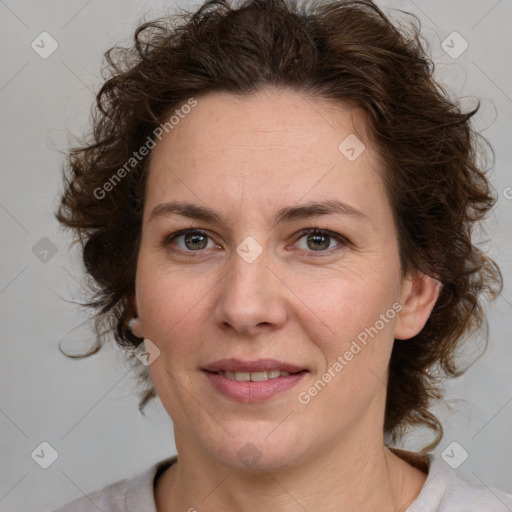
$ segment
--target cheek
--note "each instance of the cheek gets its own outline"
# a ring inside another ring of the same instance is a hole
[[[216,283],[212,276],[208,278],[202,278],[187,269],[173,269],[168,266],[155,264],[141,259],[138,267],[136,288],[137,294],[137,306],[146,337],[153,337],[161,343],[168,340],[185,331],[191,335],[200,329],[201,313],[208,298],[207,292]]]
[[[301,304],[302,313],[299,318],[303,328],[308,331],[322,333],[320,338],[325,347],[331,352],[343,349],[345,345],[379,320],[381,314],[385,314],[389,310],[396,299],[393,286],[378,278],[378,273],[373,274],[343,271],[338,270],[321,277],[314,275],[289,276],[289,282],[291,287],[300,299],[296,304]],[[378,325],[380,331],[387,336],[392,327],[392,318],[386,318],[385,326]],[[393,311],[387,316],[394,317]]]
[[[322,367],[318,367],[315,378],[298,391],[302,393],[298,398],[300,404],[306,404],[303,413],[319,417],[327,424],[338,425],[342,417],[346,425],[356,422],[370,410],[376,411],[370,405],[376,400],[384,400],[387,378],[387,370],[393,343],[393,329],[396,313],[389,298],[369,296],[367,290],[354,286],[342,286],[332,288],[320,298],[315,311],[323,322],[316,321],[319,330],[314,331],[309,327],[315,321],[316,315],[310,313],[308,319],[305,315],[302,327],[307,331],[309,340],[315,343],[323,361]],[[381,320],[383,314],[386,320]]]
[[[195,363],[192,359],[198,352],[198,342],[208,317],[205,306],[208,296],[207,292],[211,287],[202,279],[184,269],[174,270],[164,265],[141,259],[139,266],[136,285],[138,310],[145,336],[155,343],[160,351],[159,357],[149,366],[151,377],[162,403],[170,416],[179,419],[185,409],[190,416],[199,413],[187,405],[188,393],[183,393],[183,389],[193,389],[194,384],[192,379],[195,371]],[[187,421],[185,417],[181,421]]]
[[[303,314],[299,318],[301,329],[307,333],[307,338],[317,346],[317,350],[322,354],[323,366],[318,368],[316,378],[311,387],[302,389],[304,401],[311,400],[318,412],[335,420],[340,410],[352,411],[349,416],[362,414],[375,395],[385,388],[387,368],[393,343],[393,331],[396,320],[396,305],[393,287],[388,283],[378,280],[375,275],[370,279],[362,279],[361,274],[343,274],[325,281],[315,281],[316,287],[309,283],[301,288],[301,300],[310,307],[303,308]]]

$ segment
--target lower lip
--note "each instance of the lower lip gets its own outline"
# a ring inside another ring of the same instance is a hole
[[[230,379],[218,374],[204,371],[213,387],[220,393],[229,398],[237,401],[246,403],[261,402],[270,398],[295,386],[304,376],[308,372],[303,372],[264,381],[238,381]]]

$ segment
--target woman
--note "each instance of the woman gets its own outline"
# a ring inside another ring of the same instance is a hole
[[[100,89],[92,142],[72,151],[66,166],[67,182],[57,217],[81,239],[86,269],[99,286],[91,304],[98,309],[98,333],[112,331],[120,344],[130,350],[144,380],[155,385],[141,395],[141,408],[156,394],[172,419],[178,456],[160,462],[133,479],[121,481],[59,509],[63,511],[289,510],[364,511],[510,510],[512,495],[462,480],[442,460],[427,454],[441,439],[442,427],[428,407],[442,395],[441,378],[461,374],[453,358],[465,335],[483,326],[482,295],[497,296],[501,286],[501,271],[471,241],[471,231],[495,203],[484,170],[477,165],[476,136],[468,123],[474,112],[464,113],[445,97],[432,78],[432,67],[421,46],[417,30],[402,34],[372,2],[331,1],[298,5],[282,0],[248,0],[236,8],[215,0],[180,21],[169,19],[142,25],[136,32],[134,48],[107,52],[112,75]],[[419,454],[391,448],[408,427],[426,424],[434,433],[434,441]]]

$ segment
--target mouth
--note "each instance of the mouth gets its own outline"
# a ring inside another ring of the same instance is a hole
[[[255,381],[271,379],[307,371],[307,368],[274,359],[261,359],[250,361],[245,361],[234,358],[229,359],[223,359],[206,365],[202,370],[212,373],[217,373],[231,379],[248,381],[249,380]]]
[[[243,361],[235,359],[224,359],[208,365],[201,369],[206,375],[215,390],[230,399],[242,402],[261,402],[296,385],[309,370],[293,364],[271,359],[261,359],[253,361]]]
[[[297,372],[290,372],[273,369],[275,370],[263,371],[252,372],[238,371],[234,372],[232,371],[228,371],[208,372],[220,375],[228,379],[243,382],[251,381],[252,382],[260,382],[275,379],[281,377],[287,377],[291,375],[294,375],[308,371],[304,370]]]

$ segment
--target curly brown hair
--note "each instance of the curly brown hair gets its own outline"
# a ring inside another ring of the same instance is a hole
[[[85,270],[91,278],[91,299],[86,305],[95,308],[96,345],[88,355],[100,349],[106,335],[113,334],[118,344],[133,351],[142,341],[130,331],[128,323],[133,314],[133,298],[149,153],[142,157],[137,151],[151,140],[176,108],[199,96],[218,91],[241,95],[253,93],[265,86],[284,87],[312,96],[358,106],[365,114],[371,137],[383,161],[386,186],[395,216],[402,272],[417,269],[441,282],[441,293],[428,321],[420,333],[408,341],[395,340],[390,363],[384,430],[389,439],[396,442],[409,427],[424,424],[434,431],[435,439],[424,451],[433,448],[442,437],[442,426],[428,408],[443,396],[442,380],[462,373],[455,354],[467,337],[483,329],[487,343],[487,326],[482,305],[484,296],[497,297],[503,285],[500,270],[472,241],[473,230],[486,215],[496,200],[486,175],[485,156],[488,144],[469,124],[478,107],[466,113],[433,79],[433,64],[420,37],[420,24],[414,16],[407,28],[393,24],[372,1],[331,0],[298,4],[295,0],[245,0],[234,6],[223,0],[209,0],[194,13],[184,12],[141,24],[136,30],[132,48],[114,47],[105,53],[107,76],[96,98],[91,135],[70,151],[64,165],[65,186],[56,216],[61,223],[74,230],[82,247]],[[138,377],[148,385],[141,394],[139,410],[155,395],[147,368],[138,364]]]

